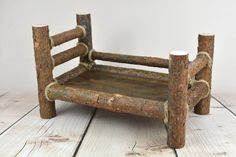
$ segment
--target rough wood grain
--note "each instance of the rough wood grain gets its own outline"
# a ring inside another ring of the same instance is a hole
[[[55,78],[55,81],[60,84],[64,84],[65,83],[71,79],[78,77],[80,75],[86,71],[88,70],[83,66],[81,65],[78,66],[72,69],[67,72],[66,72],[59,76]]]
[[[159,156],[170,157],[175,157],[174,150],[168,147],[166,143],[167,136],[165,127],[161,121],[156,119],[147,118],[125,114],[119,113],[113,113],[102,110],[98,110],[92,122],[77,154],[76,157],[94,157],[92,156],[101,157],[105,156],[110,157],[155,157]]]
[[[220,90],[218,91],[213,91],[213,97],[219,101],[221,103],[229,110],[236,115],[236,95],[233,91],[232,93],[232,90],[228,90],[227,92],[223,92]]]
[[[52,72],[53,68],[53,64],[51,59],[50,50],[49,31],[48,26],[33,26],[32,28],[33,32],[34,48],[35,59],[37,75],[38,87],[38,93],[40,108],[40,116],[43,118],[51,118],[56,116],[55,103],[54,101],[48,101],[45,97],[45,92],[44,92],[46,87],[49,83],[53,82],[53,76]]]
[[[67,50],[61,52],[57,54],[52,56],[54,61],[54,66],[57,66],[70,60],[77,57],[82,56],[83,56],[87,53],[87,49],[84,44],[78,44],[78,45],[74,47]]]
[[[50,43],[52,44],[50,45],[57,46],[61,44],[77,38],[83,38],[84,34],[82,29],[79,27],[77,27],[75,28],[61,33],[51,36],[52,41],[50,41],[54,43]]]
[[[116,67],[115,66],[101,65],[96,64],[93,69],[96,71],[100,72],[116,74],[118,78],[123,76],[123,77],[127,76],[127,78],[130,77],[132,77],[132,79],[136,79],[138,80],[143,79],[156,82],[157,80],[159,81],[168,82],[169,78],[168,74],[157,72],[148,71],[144,70],[128,68]]]
[[[189,110],[192,110],[194,106],[198,103],[208,94],[209,94],[208,91],[209,93],[208,89],[209,90],[207,85],[205,83],[199,82],[195,82],[189,90],[188,88],[188,100]]]
[[[198,156],[205,157],[234,157],[236,153],[236,117],[216,101],[213,98],[211,101],[211,114],[203,116],[192,113],[189,114],[187,130],[186,144],[184,148],[176,150],[178,157],[200,157]]]
[[[80,88],[69,87],[64,85],[55,84],[49,87],[47,91],[47,95],[50,99],[55,100],[59,100],[73,102],[78,103],[82,105],[85,105],[104,109],[109,110],[115,112],[121,112],[133,114],[143,116],[164,119],[164,102],[162,101],[145,99],[143,98],[132,97],[119,94],[115,94],[98,91],[91,90]]]
[[[184,146],[185,142],[185,138],[186,120],[188,104],[187,99],[188,77],[188,64],[189,62],[188,57],[188,53],[178,54],[180,52],[172,52],[170,53],[169,74],[169,83],[168,88],[169,88],[168,109],[168,145],[171,147],[176,148],[180,148]]]
[[[114,53],[109,53],[93,51],[91,56],[93,60],[97,60],[95,59],[106,61],[117,62],[122,63],[135,64],[148,66],[164,68],[168,68],[169,61],[167,60],[169,59],[164,59],[156,57],[152,57],[138,56],[127,55]]]
[[[71,80],[65,83],[66,86],[74,88],[81,88],[91,90],[104,92],[112,94],[117,94],[140,98],[149,99],[153,100],[166,101],[168,98],[168,87],[167,82],[164,82],[157,80],[150,81],[150,79],[137,79],[133,77],[129,76],[124,76],[111,73],[101,72],[92,70],[90,71],[86,71],[86,72]]]
[[[209,60],[208,60],[207,56],[203,55],[200,55],[196,57],[193,61],[189,63],[189,74],[190,78],[196,77],[195,76],[196,74],[205,67],[207,66]]]
[[[51,120],[39,119],[38,108],[37,108],[30,113],[8,131],[0,136],[0,156],[2,157],[15,156],[19,157],[32,156],[46,157],[61,156],[65,157],[73,155],[81,139],[90,120],[93,111],[89,108],[76,106],[77,105],[66,103],[57,104],[57,110],[59,115]]]
[[[0,134],[1,134],[8,129],[23,117],[31,110],[37,106],[38,102],[37,95],[29,92],[17,92],[15,93],[11,92],[7,92],[0,95]]]
[[[200,34],[198,38],[198,52],[202,52],[203,51],[208,53],[212,60],[213,60],[214,46],[214,35],[212,34]],[[210,111],[210,102],[211,98],[209,93],[209,96],[202,100],[195,106],[194,111],[195,113],[203,115],[208,114]],[[196,76],[196,80],[200,80],[201,79],[205,80],[209,83],[210,89],[211,87],[212,71],[212,67],[208,66],[207,66],[201,70]]]
[[[91,19],[90,14],[86,14],[82,15],[77,14],[76,17],[77,25],[81,25],[85,27],[86,31],[86,37],[82,39],[79,39],[79,41],[84,43],[88,46],[89,52],[92,48],[93,50],[92,37],[92,30]],[[88,55],[81,57],[80,58],[80,62],[84,62],[88,63],[89,61],[88,59]]]

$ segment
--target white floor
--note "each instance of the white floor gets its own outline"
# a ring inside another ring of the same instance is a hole
[[[208,115],[200,116],[190,112],[188,117],[186,144],[184,148],[175,150],[170,148],[166,145],[166,140],[167,136],[165,127],[160,120],[141,117],[125,114],[113,113],[99,109],[97,110],[91,108],[63,102],[57,102],[57,117],[49,120],[44,120],[39,117],[39,109],[36,94],[22,93],[15,94],[10,92],[4,93],[3,91],[0,95],[0,157],[22,156],[54,157],[58,156],[65,157],[149,157],[157,156],[199,157],[219,157],[224,156],[235,157],[236,151],[236,101],[233,96],[215,93],[212,98],[211,105],[211,113]]]

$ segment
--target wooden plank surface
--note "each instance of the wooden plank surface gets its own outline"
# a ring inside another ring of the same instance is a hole
[[[17,156],[30,156],[47,157],[60,156],[65,157],[73,155],[84,133],[92,115],[93,109],[72,104],[66,103],[57,104],[57,111],[58,115],[54,118],[49,120],[41,119],[39,115],[38,107],[35,109],[10,129],[0,136],[0,156],[4,157]]]
[[[0,96],[0,134],[1,134],[20,119],[25,116],[28,112],[37,106],[38,102],[36,94],[32,93],[24,93],[26,92],[20,93],[22,92],[17,93],[7,92],[3,92]]]
[[[213,97],[219,101],[221,103],[227,108],[231,111],[236,115],[236,93],[231,91],[227,92],[223,92],[225,93],[219,92],[214,92]]]
[[[211,111],[209,115],[201,116],[190,112],[189,117],[187,124],[187,137],[186,146],[182,149],[176,149],[178,157],[220,157],[224,156],[231,157],[235,157],[236,151],[236,116],[231,113],[220,104],[216,100],[212,99],[211,104]]]
[[[77,157],[126,157],[146,156],[150,157],[159,156],[171,157],[175,157],[174,150],[169,148],[166,143],[167,139],[167,135],[166,130],[163,124],[160,120],[129,115],[127,114],[114,113],[102,110],[98,110],[95,116],[92,121],[88,131],[77,154]]]

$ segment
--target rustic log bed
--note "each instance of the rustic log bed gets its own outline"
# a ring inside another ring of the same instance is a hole
[[[158,118],[164,121],[167,127],[168,133],[168,145],[173,148],[180,148],[184,146],[185,142],[185,129],[187,112],[194,108],[194,112],[198,114],[204,115],[209,113],[210,103],[211,80],[214,45],[214,34],[200,34],[198,38],[198,53],[195,59],[190,62],[188,58],[188,53],[184,51],[176,51],[170,52],[169,59],[165,59],[154,57],[134,56],[94,51],[92,44],[92,36],[91,29],[90,14],[84,15],[77,15],[77,27],[68,31],[51,36],[49,36],[49,29],[47,25],[41,25],[33,26],[33,33],[35,57],[38,85],[38,93],[40,108],[40,114],[42,118],[51,118],[56,116],[55,104],[55,100],[59,100],[73,102],[98,108],[101,108],[116,112],[123,112],[147,117]],[[126,68],[95,64],[95,60],[99,60],[141,65],[154,67],[169,68],[169,74]],[[64,63],[76,57],[80,57],[80,62],[78,66],[71,70],[55,78],[52,73],[54,67]],[[54,47],[74,39],[78,39],[78,44],[72,48],[51,56],[50,51]]]

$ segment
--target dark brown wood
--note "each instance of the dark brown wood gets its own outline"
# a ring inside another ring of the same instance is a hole
[[[55,106],[55,102],[53,101],[48,101],[45,96],[45,89],[48,84],[52,82],[53,82],[53,76],[52,72],[53,68],[50,51],[49,31],[48,26],[41,25],[43,26],[33,26],[32,29],[33,33],[34,47],[36,67],[38,86],[38,94],[40,109],[40,114],[41,118],[51,118],[56,116]]]
[[[83,44],[78,44],[78,45],[74,47],[64,51],[52,56],[54,61],[54,66],[57,66],[70,60],[77,57],[86,55],[88,52],[88,51],[87,47]]]
[[[101,52],[93,51],[92,55],[91,56],[93,60],[97,60],[96,59],[105,61],[109,61],[122,63],[135,64],[149,66],[155,67],[168,68],[169,61],[167,60],[169,59],[164,59],[156,57],[152,57],[136,56],[120,54],[110,53]]]
[[[182,148],[185,144],[185,133],[186,125],[187,107],[188,109],[187,102],[188,104],[187,99],[188,77],[188,65],[189,61],[188,58],[188,54],[183,52],[184,53],[179,54],[179,52],[171,52],[170,56],[169,71],[169,84],[168,88],[169,88],[168,110],[168,145],[173,148]]]
[[[85,27],[86,31],[86,37],[82,39],[79,39],[79,41],[84,43],[88,46],[89,52],[92,48],[93,50],[92,38],[92,34],[91,19],[90,14],[86,14],[82,15],[76,15],[76,17],[77,25],[81,25]],[[82,57],[80,57],[80,61],[83,62],[89,63],[87,62],[89,62],[88,55]]]
[[[192,110],[195,105],[201,101],[199,100],[201,100],[207,95],[209,91],[207,90],[209,90],[207,85],[205,83],[201,82],[195,82],[188,91],[188,100],[189,110]]]
[[[201,70],[208,65],[208,61],[209,61],[207,57],[208,56],[202,55],[200,55],[196,57],[193,61],[189,63],[189,74],[190,78],[192,78]]]
[[[82,65],[80,65],[72,69],[65,73],[64,73],[61,75],[55,78],[55,81],[60,84],[63,84],[71,79],[75,78],[83,73],[88,70],[87,68]]]
[[[77,38],[83,38],[85,34],[84,33],[82,28],[78,27],[75,28],[61,33],[51,36],[52,41],[51,46],[57,46],[61,44]]]
[[[214,35],[212,34],[200,34],[198,38],[198,52],[202,52],[203,51],[208,53],[212,60],[213,60],[214,48]],[[210,111],[210,104],[211,96],[209,93],[209,96],[199,102],[194,108],[194,112],[198,114],[203,115],[208,114]],[[196,80],[202,80],[200,79],[206,80],[209,84],[210,90],[211,88],[211,82],[212,74],[212,70],[211,66],[207,66],[201,70],[196,76]]]
[[[124,95],[107,93],[99,91],[90,90],[82,88],[75,88],[57,84],[56,85],[52,85],[48,90],[47,94],[50,99],[55,99],[59,100],[80,103],[78,104],[101,108],[115,112],[120,112],[129,113],[142,116],[159,118],[163,119],[164,117],[164,102],[160,101],[133,97],[126,96]]]
[[[122,76],[129,76],[133,78],[131,79],[143,79],[147,80],[148,79],[150,81],[154,81],[154,82],[158,80],[159,81],[168,82],[169,78],[168,74],[157,72],[143,70],[137,69],[127,68],[117,67],[105,65],[98,65],[98,64],[93,68],[97,71],[111,73],[115,74],[121,77]]]
[[[168,84],[167,82],[159,81],[158,79],[150,81],[150,79],[140,79],[132,76],[112,73],[98,71],[94,70],[90,70],[83,73],[77,77],[65,83],[64,85],[67,86],[75,88],[82,88],[96,91],[100,91],[108,93],[118,94],[133,97],[148,99],[162,101],[166,101],[168,98]]]

